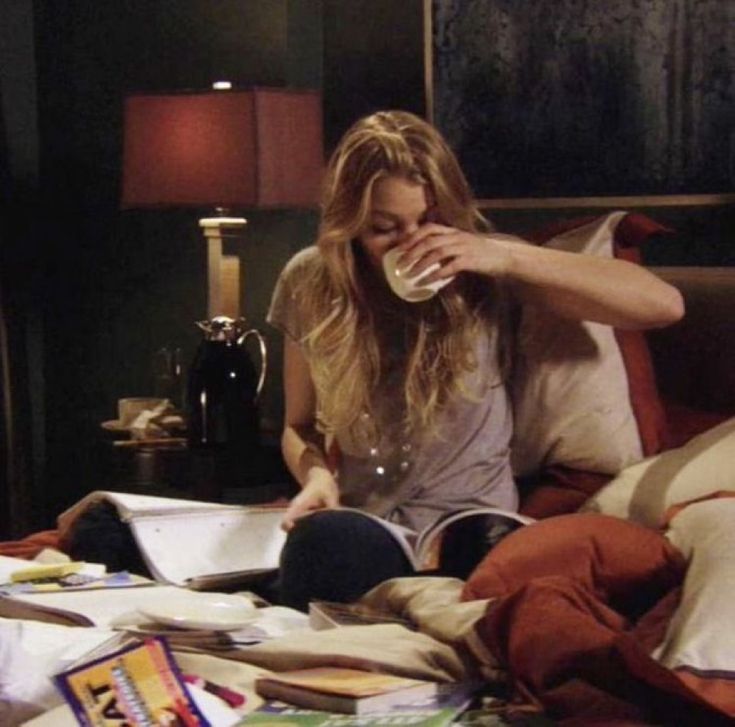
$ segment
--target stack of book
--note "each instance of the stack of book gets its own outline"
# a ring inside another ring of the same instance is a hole
[[[242,724],[275,725],[299,725],[303,727],[348,727],[355,724],[364,727],[380,727],[392,725],[414,725],[424,727],[441,727],[452,722],[472,704],[479,685],[468,683],[440,683],[363,670],[335,667],[319,667],[282,672],[256,680],[256,691],[267,700],[264,706],[245,717]]]

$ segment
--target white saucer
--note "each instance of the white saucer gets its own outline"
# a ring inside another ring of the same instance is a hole
[[[195,629],[217,631],[228,631],[242,629],[258,617],[258,610],[247,598],[228,594],[192,594],[178,598],[170,598],[165,602],[147,605],[139,610],[146,616],[160,623],[186,629]]]

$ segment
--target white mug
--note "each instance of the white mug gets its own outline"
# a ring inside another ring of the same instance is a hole
[[[440,267],[438,263],[434,263],[420,274],[412,276],[410,270],[400,270],[395,262],[401,254],[397,248],[392,248],[383,255],[382,264],[387,281],[393,292],[402,299],[411,302],[421,302],[429,299],[454,279],[454,277],[437,280],[426,284],[418,282]]]

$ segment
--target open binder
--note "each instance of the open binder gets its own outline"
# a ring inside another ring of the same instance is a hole
[[[245,582],[258,575],[278,568],[279,557],[286,535],[280,526],[285,508],[281,506],[242,506],[106,491],[96,491],[89,494],[58,517],[59,528],[68,532],[76,518],[97,503],[108,502],[116,508],[122,521],[128,524],[141,554],[153,577],[159,582],[196,589],[218,588]]]

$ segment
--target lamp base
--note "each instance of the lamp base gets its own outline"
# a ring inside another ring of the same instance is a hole
[[[241,293],[240,276],[240,261],[237,255],[223,255],[223,239],[239,236],[247,221],[243,218],[222,216],[199,219],[199,224],[203,231],[208,247],[208,317],[211,321],[215,317],[224,315],[237,320],[240,316],[240,297]]]

